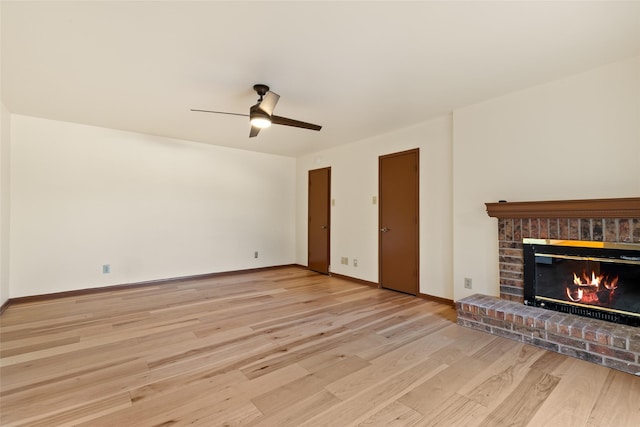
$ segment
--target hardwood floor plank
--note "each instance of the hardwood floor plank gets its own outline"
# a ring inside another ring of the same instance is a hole
[[[59,338],[53,337],[49,337],[44,340],[41,338],[33,338],[22,340],[16,340],[11,343],[11,345],[4,345],[0,351],[0,357],[7,357],[14,356],[41,350],[45,350],[70,344],[78,343],[80,340],[80,336],[72,336],[70,337],[63,337]],[[34,342],[34,344],[30,344],[27,342]]]
[[[389,426],[404,427],[419,425],[419,422],[423,419],[422,415],[408,407],[396,401],[395,401],[380,410],[363,421],[357,424],[357,426],[364,427],[374,427],[378,426],[383,427]]]
[[[636,427],[640,425],[640,378],[635,376],[618,371],[608,370],[608,375],[606,380],[596,398],[595,404],[590,414],[588,422],[588,427]]]
[[[333,364],[317,371],[272,390],[251,399],[257,408],[265,415],[269,415],[284,410],[288,407],[304,399],[310,395],[315,395],[322,391],[325,386],[338,379],[369,366],[369,362],[355,356],[351,356],[338,360]]]
[[[399,397],[398,401],[420,413],[424,416],[427,421],[443,407],[450,398],[455,397],[458,390],[462,387],[471,379],[483,371],[486,367],[490,365],[490,362],[472,358],[467,356],[461,356],[456,362],[449,365],[445,364],[441,364],[444,368],[430,379]]]
[[[343,400],[347,399],[386,380],[392,373],[401,372],[414,366],[418,362],[426,359],[431,362],[434,368],[439,368],[442,364],[427,357],[450,342],[449,341],[441,340],[434,334],[424,337],[420,340],[410,342],[404,346],[387,353],[375,359],[371,360],[371,365],[341,378],[328,385],[326,389],[331,392],[339,398]]]
[[[334,395],[323,389],[317,393],[309,396],[304,396],[304,398],[283,409],[268,415],[257,418],[246,425],[250,426],[267,426],[290,427],[298,427],[305,421],[310,418],[331,408],[341,402]]]
[[[597,403],[602,389],[609,374],[610,370],[604,367],[576,359],[565,360],[563,368],[564,373],[558,384],[536,413],[529,423],[530,427],[560,425],[564,427],[581,427],[587,424],[592,409]],[[637,425],[640,425],[640,419],[636,419]]]
[[[442,407],[438,410],[431,414],[418,424],[420,426],[438,427],[460,426],[471,427],[479,425],[489,412],[487,408],[472,400],[455,393],[442,403]],[[503,424],[504,425],[512,425],[510,424]],[[494,424],[497,426],[501,424]]]
[[[520,383],[507,399],[487,416],[480,426],[485,427],[508,424],[514,426],[523,426],[527,425],[543,403],[549,396],[557,385],[560,379],[540,371],[530,370],[529,375],[525,376]]]
[[[86,399],[83,403],[69,406],[64,406],[60,409],[48,411],[39,411],[33,415],[21,414],[21,420],[14,423],[3,417],[3,423],[7,421],[13,425],[20,426],[38,427],[61,426],[74,426],[80,423],[102,416],[106,416],[119,410],[131,407],[131,402],[127,393],[121,393],[96,400]]]
[[[363,351],[388,344],[388,340],[377,334],[359,333],[361,334],[353,335],[352,340],[345,342],[324,351],[317,352],[297,363],[304,367],[311,372],[316,372],[334,364],[334,363],[352,355],[360,355]]]
[[[439,372],[444,367],[440,363],[427,359],[385,378],[386,379],[370,386],[358,393],[347,398],[340,403],[303,423],[302,426],[332,426],[341,427],[352,423],[356,424],[362,422],[406,393]]]
[[[0,359],[0,367],[4,367],[59,355],[63,355],[80,350],[89,349],[110,344],[119,344],[124,340],[130,339],[134,340],[139,337],[145,336],[153,333],[183,328],[189,326],[195,326],[200,323],[196,320],[173,322],[166,324],[162,324],[142,330],[126,331],[120,333],[114,332],[96,338],[92,338],[75,343],[31,352],[7,357]]]
[[[1,407],[3,414],[12,414],[22,417],[34,417],[40,414],[55,413],[61,408],[74,406],[77,402],[88,401],[98,401],[105,396],[118,395],[131,384],[131,378],[141,372],[146,372],[146,365],[143,361],[135,359],[121,363],[113,363],[101,369],[88,371],[80,375],[67,376],[63,379],[56,379],[9,392],[5,392],[1,398]],[[6,419],[10,421],[12,416],[8,415]]]
[[[481,374],[476,376],[459,389],[458,393],[481,405],[491,408],[497,406],[497,402],[501,402],[511,395],[513,391],[529,373],[530,366],[543,354],[543,350],[524,344],[518,344],[518,346],[511,351],[500,356],[490,365],[485,368]]]

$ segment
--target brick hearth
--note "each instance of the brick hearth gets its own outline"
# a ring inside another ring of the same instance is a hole
[[[516,302],[478,294],[456,301],[457,324],[526,343],[640,376],[640,328],[623,325],[532,307]]]
[[[640,243],[640,198],[546,202],[487,203],[488,215],[498,219],[500,298],[483,295],[475,295],[459,300],[456,304],[459,324],[493,334],[523,342],[640,376],[640,328],[615,324],[604,321],[523,305],[524,266],[522,238]]]

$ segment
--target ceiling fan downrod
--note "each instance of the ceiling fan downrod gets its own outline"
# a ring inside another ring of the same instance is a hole
[[[270,90],[269,86],[262,84],[256,84],[252,87],[257,93],[259,96],[259,102],[262,102],[263,100],[264,95]]]

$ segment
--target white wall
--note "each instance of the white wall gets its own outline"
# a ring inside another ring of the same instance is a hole
[[[9,206],[10,196],[10,115],[3,103],[0,106],[0,305],[4,304],[9,298],[9,273],[10,271],[9,260],[10,205]]]
[[[420,148],[420,292],[448,299],[453,299],[452,287],[451,174],[451,116],[446,116],[405,129],[298,158],[297,169],[297,263],[307,266],[307,210],[308,170],[331,166],[331,193],[336,205],[331,208],[331,270],[336,273],[378,283],[378,205],[372,203],[372,197],[378,195],[378,156],[415,148]],[[348,257],[350,262],[348,266],[340,264],[340,257]],[[355,257],[358,261],[358,266],[354,268],[352,261]]]
[[[337,202],[332,209],[332,270],[337,273],[374,282],[378,281],[378,208],[370,199],[377,194],[378,156],[420,147],[420,252],[420,292],[456,300],[475,292],[498,295],[497,220],[487,217],[484,203],[501,199],[512,201],[621,197],[640,197],[640,58],[634,58],[456,110],[451,117],[443,117],[405,129],[294,159],[16,115],[2,110],[1,199],[2,246],[0,250],[1,301],[7,299],[6,276],[10,275],[9,296],[14,297],[196,274],[292,263],[306,264],[307,170],[328,166],[332,167],[332,196]],[[358,267],[340,265],[340,256],[359,259]],[[463,288],[463,278],[473,278],[473,290]],[[110,263],[114,272],[103,276],[101,265]],[[10,258],[6,249],[10,217]],[[11,150],[10,179],[6,175]],[[253,251],[260,250],[260,259],[253,259]],[[11,131],[11,148],[7,143],[9,126]]]
[[[14,297],[175,277],[294,263],[295,257],[295,159],[88,126],[17,115],[11,115],[11,232],[10,297]],[[112,274],[102,274],[102,264],[111,264]],[[254,251],[259,251],[259,258],[254,260]]]
[[[521,201],[628,197],[640,197],[640,56],[556,81],[457,110],[453,113],[453,178],[454,296],[456,300],[475,292],[491,295],[499,295],[497,233],[497,220],[486,215],[484,202]],[[468,290],[462,286],[465,277],[473,278],[474,290]]]

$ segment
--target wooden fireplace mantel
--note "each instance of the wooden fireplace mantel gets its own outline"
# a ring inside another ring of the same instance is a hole
[[[600,199],[575,200],[547,201],[515,202],[486,203],[488,216],[498,218],[640,218],[640,197],[632,198]]]

